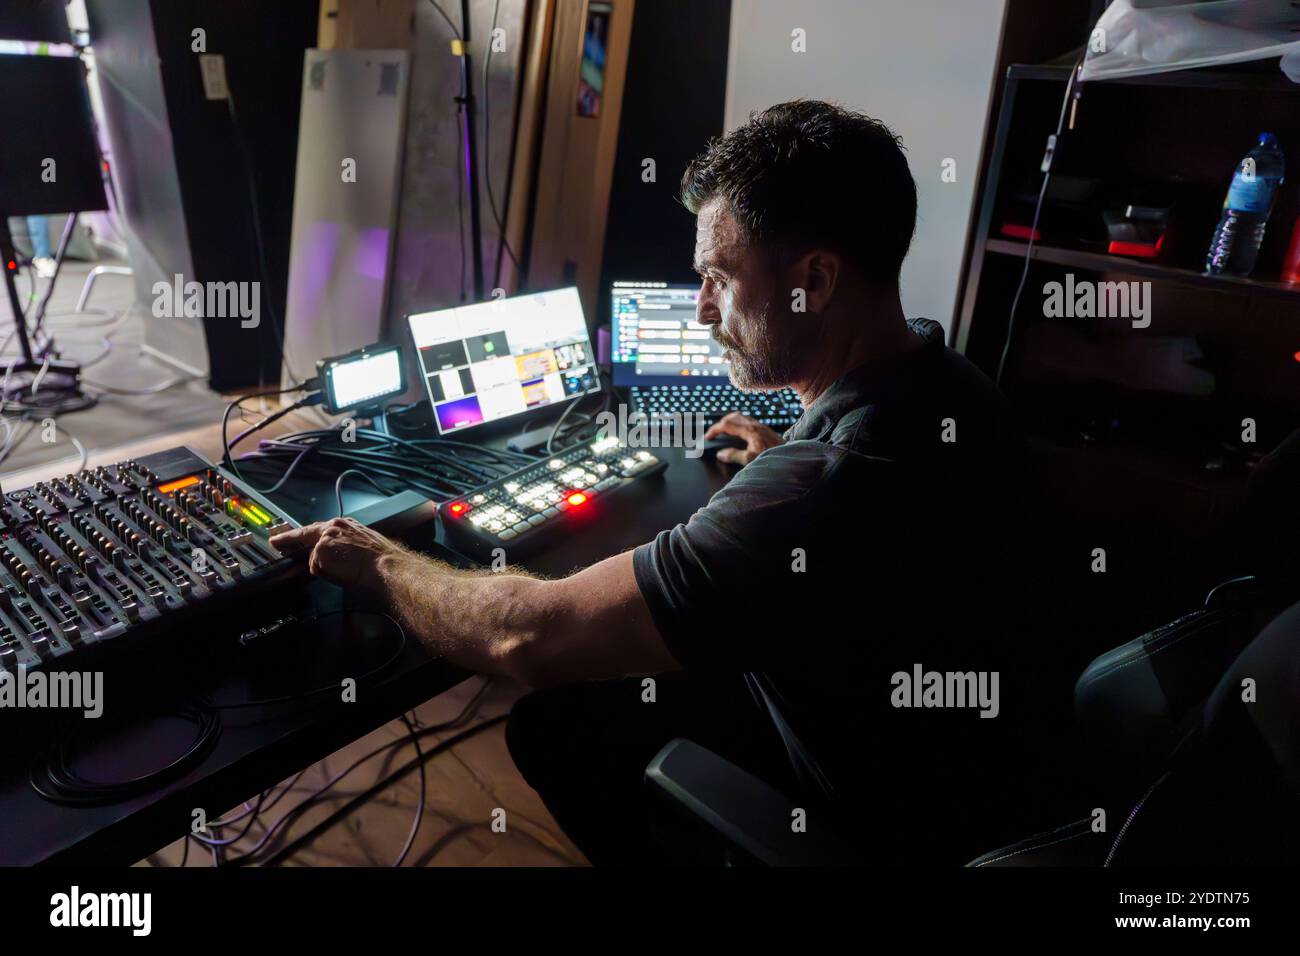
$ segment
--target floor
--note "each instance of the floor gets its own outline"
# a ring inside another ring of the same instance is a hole
[[[427,761],[424,812],[403,866],[584,866],[587,860],[559,829],[539,799],[514,768],[504,743],[504,725],[498,723]],[[99,406],[59,418],[53,442],[42,441],[40,422],[31,428],[10,417],[0,438],[0,484],[14,490],[77,468],[82,446],[90,467],[183,444],[215,459],[221,455],[220,415],[228,398],[210,392],[202,382],[190,380],[148,395],[119,395],[104,391]],[[266,795],[260,813],[251,815],[259,794],[222,816],[232,825],[213,828],[219,840],[244,836],[224,849],[227,859],[250,850],[274,828],[268,849],[298,836],[415,755],[404,724],[396,720],[287,780]],[[127,279],[101,278],[90,304],[105,314],[71,314],[89,266],[70,262],[52,295],[48,323],[67,357],[92,360],[86,379],[119,389],[149,389],[178,377],[173,370],[139,354],[144,319],[128,312],[133,292]],[[313,841],[282,861],[286,866],[391,866],[407,841],[419,804],[420,774],[413,771],[375,795]],[[424,750],[478,722],[507,713],[524,689],[495,681],[478,697],[486,681],[476,677],[418,707],[411,716],[417,728],[449,721],[472,703],[476,709],[464,724],[420,739]],[[209,848],[182,839],[139,862],[139,866],[213,865]],[[294,413],[266,431],[269,435],[321,426],[316,414]],[[7,301],[0,295],[0,330],[10,325]],[[253,420],[266,410],[251,402],[245,420]],[[342,775],[353,763],[381,746],[381,752]],[[105,331],[113,347],[98,361],[92,361],[106,348]],[[317,798],[314,794],[338,775],[338,780]],[[304,808],[276,827],[300,803]],[[12,340],[0,352],[14,352]]]
[[[86,314],[74,311],[91,264],[81,262],[65,263],[48,303],[44,328],[53,337],[61,357],[82,362],[84,390],[100,398],[94,407],[61,417],[52,433],[40,427],[40,421],[23,423],[11,415],[4,420],[4,434],[0,436],[0,469],[7,472],[49,465],[64,473],[77,467],[79,451],[77,441],[84,447],[113,448],[156,434],[162,429],[188,430],[215,421],[225,405],[205,384],[140,351],[145,321],[166,321],[132,309],[135,291],[130,277],[106,274],[96,279]],[[11,331],[8,297],[0,293],[0,352],[7,358],[18,355],[18,344]],[[25,302],[29,293],[25,274],[18,281],[19,291]],[[46,280],[37,280],[36,296],[44,295]],[[123,394],[109,389],[140,391],[148,394]]]
[[[514,769],[504,742],[504,724],[497,724],[427,762],[424,814],[403,866],[551,866],[586,865],[581,852],[561,833],[539,799]],[[212,828],[219,841],[248,834],[223,850],[228,860],[265,842],[268,850],[312,828],[315,824],[414,756],[404,725],[395,721],[341,750],[270,791],[258,819],[248,819],[255,799],[222,815],[230,825]],[[420,775],[413,770],[282,862],[290,866],[391,866],[397,860],[411,833],[419,801]],[[485,679],[476,677],[414,710],[415,727],[448,721],[458,715],[484,689]],[[211,850],[191,840],[187,858],[183,839],[137,865],[170,866],[212,866]],[[492,682],[467,727],[508,712],[520,688]],[[289,825],[277,828],[278,821],[336,777],[342,778]],[[420,739],[425,752],[464,726]],[[378,749],[378,754],[345,775],[354,762]]]

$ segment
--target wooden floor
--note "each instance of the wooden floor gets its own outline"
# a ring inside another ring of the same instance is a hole
[[[538,797],[516,772],[505,746],[502,723],[431,759],[426,765],[424,813],[404,866],[548,866],[585,865],[585,859],[558,829]],[[271,830],[275,846],[304,832],[416,755],[403,724],[394,721],[270,790],[257,820],[248,819],[256,799],[222,815],[229,825],[213,829],[215,838],[229,840],[247,830],[247,836],[223,850],[227,859],[257,847]],[[413,771],[365,804],[282,863],[291,866],[392,866],[407,842],[419,804],[420,775]],[[484,687],[485,678],[477,677],[415,709],[415,727],[445,722],[459,715]],[[486,690],[476,714],[463,726],[420,739],[422,750],[429,751],[440,740],[508,711],[520,689],[494,681]],[[187,853],[182,839],[139,865],[177,866]],[[288,826],[276,826],[288,811],[334,780],[338,781]],[[209,866],[214,863],[210,849],[190,840],[186,866]],[[352,764],[373,753],[370,758],[348,773]]]
[[[586,865],[584,857],[561,832],[537,796],[514,769],[504,742],[504,724],[499,724],[432,758],[427,764],[424,811],[417,837],[403,865],[466,866],[533,866]],[[257,819],[249,820],[248,803],[223,815],[232,825],[219,830],[219,839],[237,837],[247,825],[247,836],[225,850],[227,858],[251,849],[294,806],[308,798],[360,758],[384,744],[386,749],[339,779],[314,805],[276,830],[276,844],[309,830],[315,823],[415,756],[403,723],[396,720],[285,781],[267,795]],[[355,866],[392,865],[407,840],[419,803],[420,775],[414,771],[360,807],[286,861],[286,865]],[[87,462],[90,467],[186,444],[215,462],[222,454],[219,422],[199,429],[161,435],[117,447],[91,450]],[[459,714],[485,683],[478,676],[419,707],[413,715],[420,725],[439,724]],[[523,689],[498,682],[489,687],[469,724],[507,713]],[[14,489],[67,472],[67,463],[35,467],[5,475],[4,487]],[[304,412],[291,414],[267,429],[267,436],[322,426],[320,415]],[[183,839],[137,865],[176,866],[186,853]],[[210,850],[191,840],[186,866],[213,865]],[[440,739],[463,730],[463,726],[420,740],[426,751]],[[245,418],[256,421],[257,409]]]

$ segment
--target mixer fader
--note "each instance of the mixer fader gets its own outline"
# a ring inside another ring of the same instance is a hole
[[[125,645],[144,633],[156,634],[191,611],[297,573],[298,563],[275,552],[267,538],[290,524],[272,505],[187,448],[176,449],[94,468],[4,494],[0,500],[0,670],[62,668],[95,646]]]

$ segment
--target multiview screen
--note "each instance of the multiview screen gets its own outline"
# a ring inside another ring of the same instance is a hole
[[[600,382],[577,289],[572,287],[543,293],[529,294],[443,310],[408,315],[408,323],[440,435],[500,420],[600,390]]]

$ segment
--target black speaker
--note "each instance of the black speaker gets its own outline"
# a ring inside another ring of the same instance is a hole
[[[66,0],[5,0],[0,5],[0,39],[70,44],[72,39],[65,8]]]

